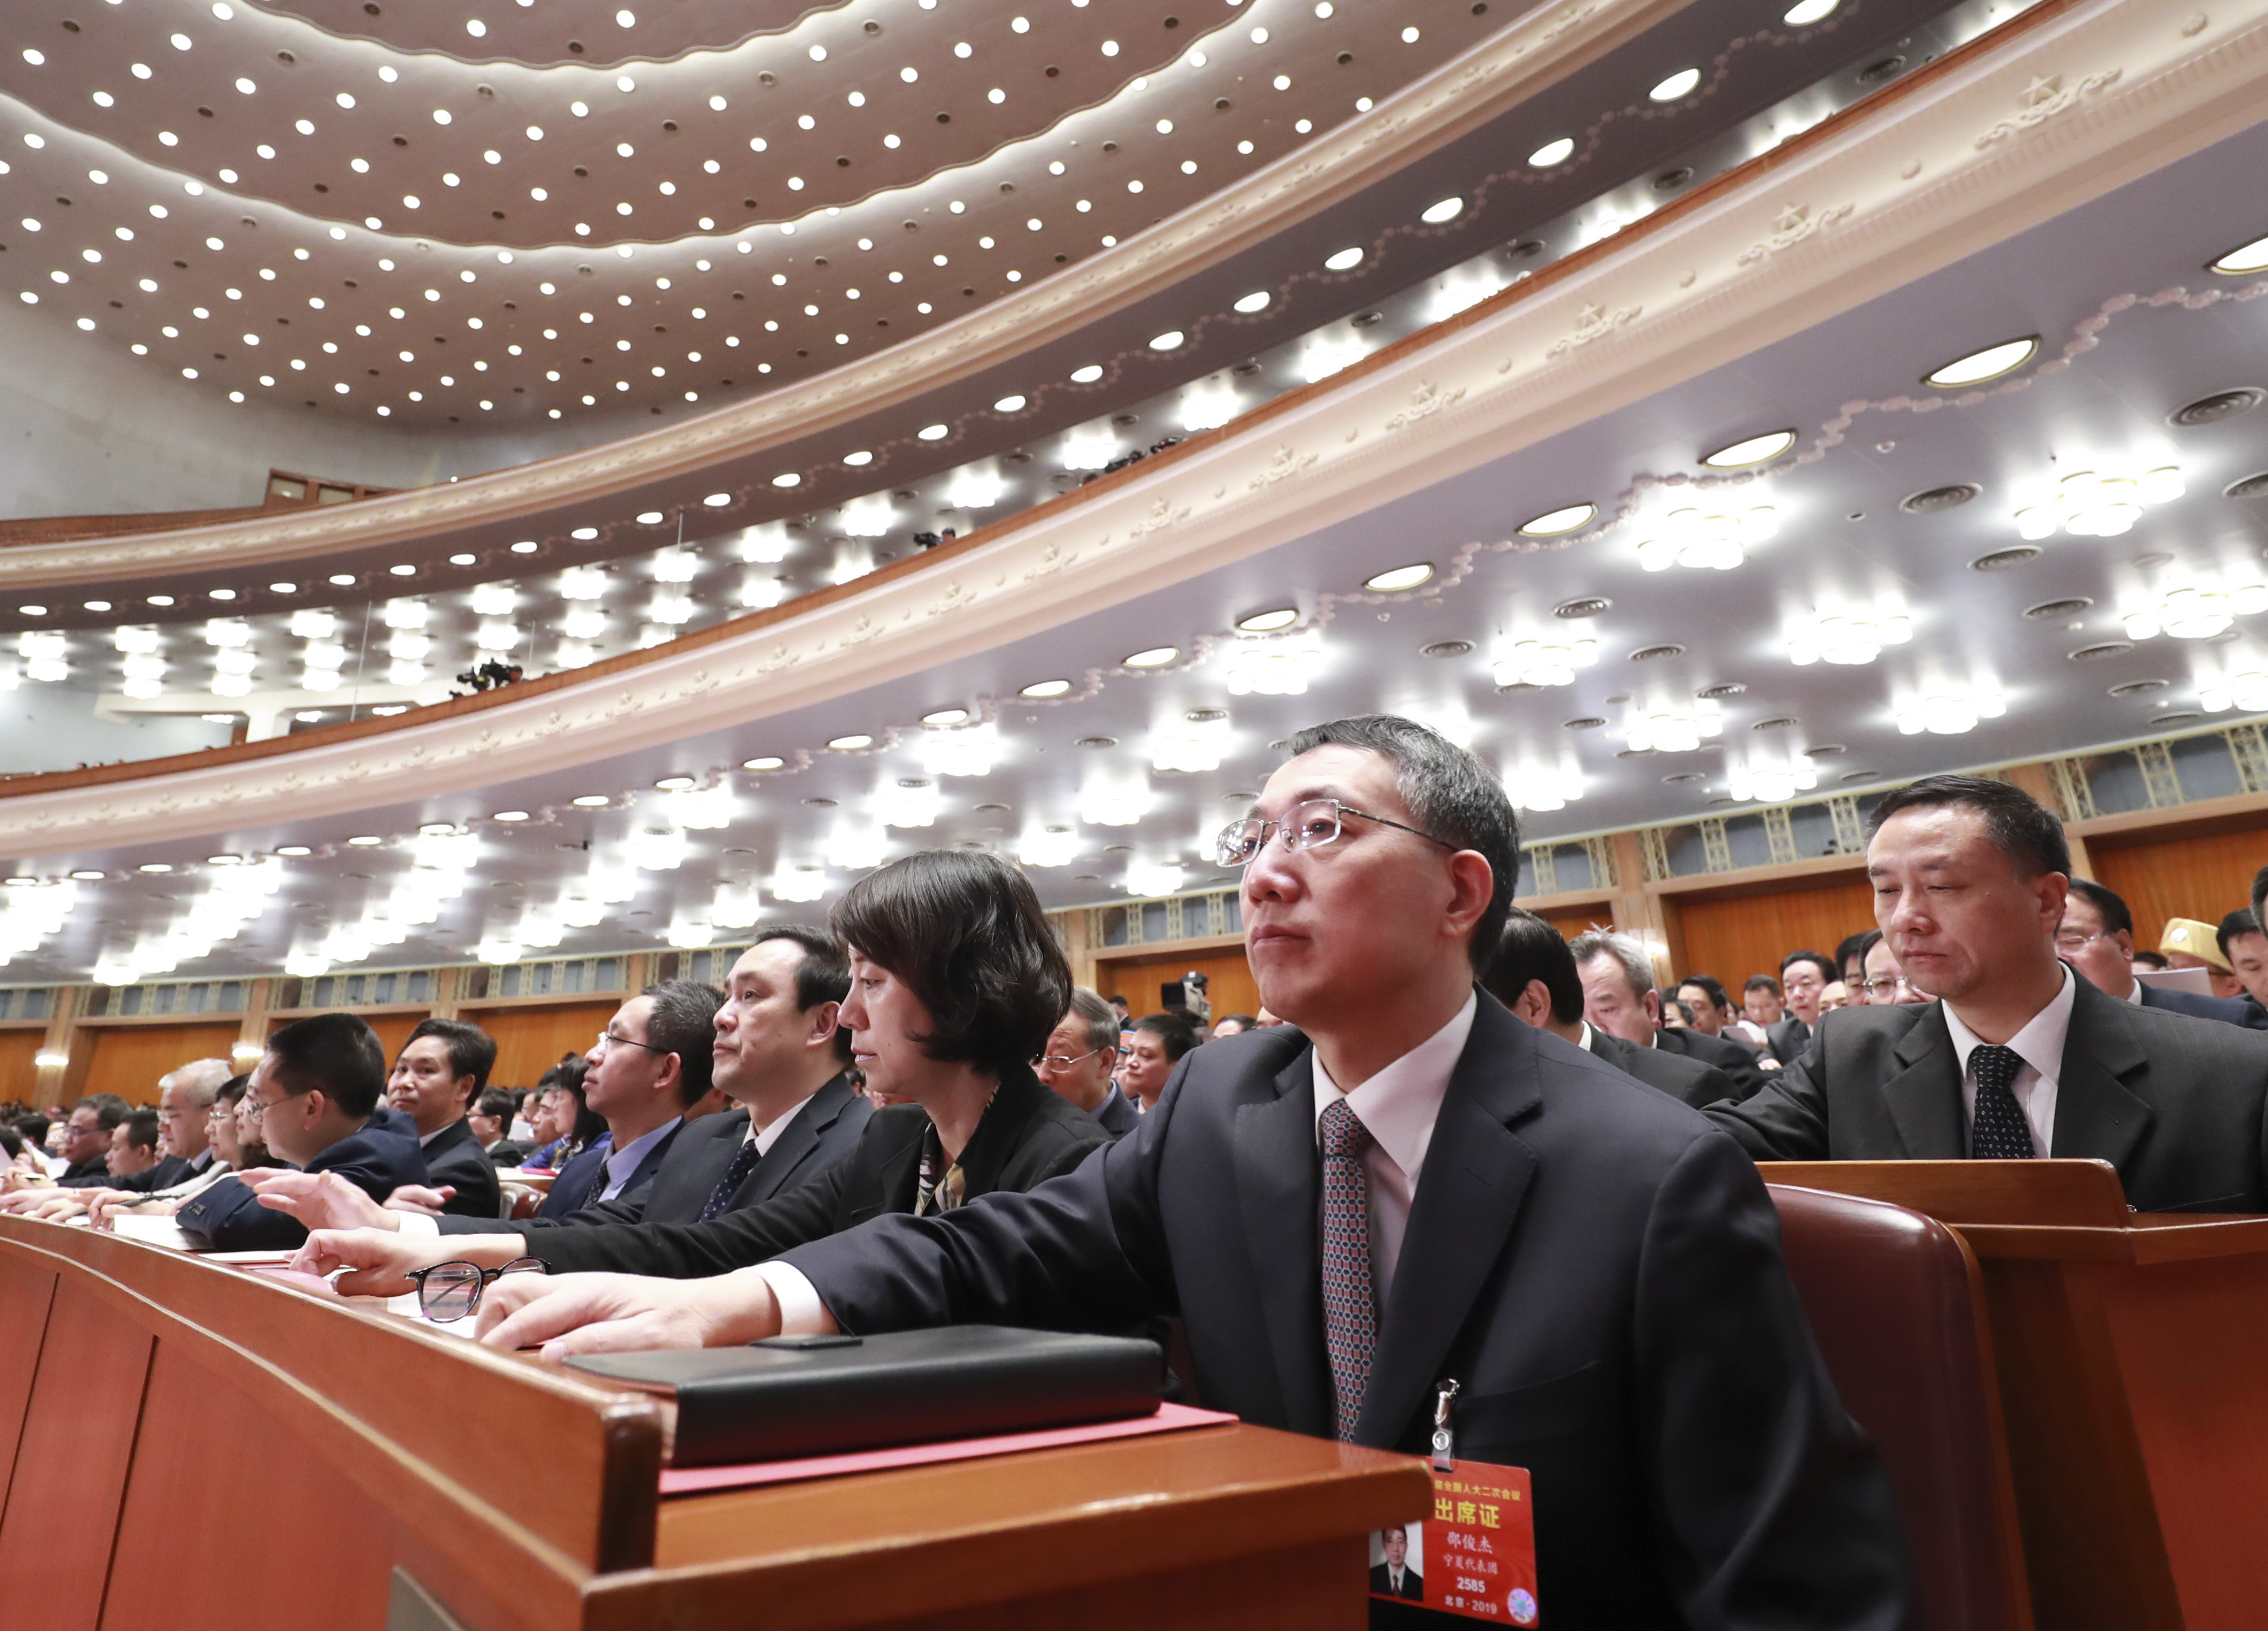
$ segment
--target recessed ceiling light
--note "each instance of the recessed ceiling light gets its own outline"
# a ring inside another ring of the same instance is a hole
[[[844,455],[840,462],[850,467],[863,467],[872,462],[873,455],[871,450],[858,450]]]
[[[228,601],[236,598],[238,593],[231,588],[217,588],[208,591],[209,598],[217,601]]]
[[[778,756],[760,756],[743,762],[742,769],[752,771],[770,771],[781,769],[784,764],[784,759]]]
[[[1323,263],[1328,270],[1341,271],[1351,269],[1360,263],[1364,257],[1364,251],[1359,247],[1351,247],[1336,253],[1327,258]]]
[[[952,727],[965,723],[971,716],[969,710],[958,707],[947,707],[925,713],[919,718],[922,724],[935,727]]]
[[[107,875],[99,870],[87,869],[71,871],[69,875],[72,880],[85,882],[100,881]]]
[[[1834,12],[1840,0],[1800,0],[1798,4],[1784,14],[1784,21],[1791,26],[1802,26],[1822,20]]]
[[[1538,168],[1550,168],[1565,161],[1574,152],[1574,141],[1569,137],[1562,137],[1550,143],[1533,152],[1528,159],[1531,166]]]
[[[147,597],[147,603],[153,606],[168,607],[175,603],[173,596],[159,594]]]
[[[1650,100],[1659,102],[1675,101],[1690,93],[1698,84],[1701,76],[1698,68],[1688,68],[1668,77],[1659,83],[1648,92]]]
[[[689,790],[696,786],[696,780],[693,776],[679,774],[659,779],[653,785],[659,790],[674,792]]]
[[[874,745],[875,738],[869,734],[858,733],[849,733],[828,740],[826,744],[829,749],[843,751],[855,751],[870,748]]]
[[[519,809],[509,809],[493,812],[491,818],[497,822],[509,823],[522,823],[530,819],[529,812]]]
[[[449,560],[451,565],[460,566],[469,566],[476,564],[478,557],[470,553],[460,553],[450,556]]]
[[[271,582],[268,587],[270,592],[281,594],[297,594],[298,587],[295,582]]]
[[[1072,382],[1085,384],[1098,381],[1103,377],[1104,370],[1101,365],[1089,364],[1074,370],[1069,377]]]
[[[419,825],[418,830],[421,835],[429,837],[454,836],[458,829],[452,823],[429,823]]]
[[[770,477],[770,484],[777,489],[789,489],[799,485],[801,478],[799,474],[793,472],[784,472]]]
[[[924,427],[917,432],[917,439],[925,441],[935,441],[942,439],[950,433],[948,425],[942,424],[933,424]]]
[[[233,725],[240,716],[234,713],[225,712],[208,712],[200,716],[204,722],[229,725]]]
[[[393,717],[407,711],[408,704],[393,704],[391,705],[379,705],[372,707],[372,711],[373,714],[381,717]]]
[[[353,574],[340,573],[331,575],[328,581],[334,587],[350,587],[357,581]]]
[[[321,718],[321,710],[301,710],[295,712],[293,718],[298,722],[306,723],[319,722]]]
[[[312,854],[312,847],[301,845],[279,845],[274,852],[279,856],[289,858],[304,858]]]
[[[1456,218],[1464,209],[1464,201],[1460,196],[1441,199],[1421,212],[1421,220],[1428,224],[1443,224]]]
[[[587,808],[604,808],[611,802],[608,795],[578,795],[571,800],[573,807]]]
[[[401,577],[414,575],[417,570],[414,565],[404,563],[393,565],[388,569],[391,575]]]
[[[1417,563],[1375,574],[1365,580],[1364,587],[1377,592],[1396,592],[1413,588],[1425,582],[1432,577],[1434,570],[1431,563]]]
[[[2207,269],[2224,276],[2243,276],[2268,269],[2268,237],[2264,237],[2231,250],[2208,263]]]
[[[26,604],[19,607],[21,614],[32,616],[41,616],[47,615],[48,608],[42,604]]]
[[[1048,699],[1064,696],[1072,689],[1071,682],[1066,679],[1050,679],[1023,686],[1019,692],[1019,696],[1030,699]]]
[[[1922,382],[1936,387],[1948,389],[1977,384],[2005,375],[2022,366],[2038,352],[2040,339],[2036,335],[2000,343],[1955,359],[1925,375]]]
[[[1128,668],[1139,669],[1163,667],[1174,661],[1181,655],[1178,646],[1164,646],[1142,650],[1123,659],[1121,666]]]
[[[1239,631],[1251,633],[1272,632],[1290,626],[1298,621],[1299,614],[1295,608],[1280,608],[1256,613],[1237,620],[1235,626]]]
[[[536,552],[540,546],[535,540],[517,541],[510,546],[512,552],[524,554],[531,554]]]
[[[1183,331],[1176,329],[1163,332],[1152,337],[1148,343],[1151,350],[1164,352],[1177,350],[1185,343],[1186,336]]]
[[[1587,525],[1597,513],[1597,506],[1588,502],[1560,508],[1535,517],[1515,529],[1522,535],[1533,537],[1555,536],[1575,531]]]
[[[96,600],[85,602],[84,609],[90,611],[99,612],[106,612],[112,609],[112,603],[107,601]]]
[[[4,881],[7,884],[14,886],[38,886],[41,881],[38,878],[26,875],[10,876]]]
[[[1027,398],[1020,394],[1005,396],[997,400],[993,405],[995,411],[1012,414],[1020,411],[1027,405]]]
[[[378,846],[384,842],[383,837],[376,835],[357,835],[350,838],[347,842],[350,846],[364,847]]]
[[[663,524],[666,519],[662,512],[651,510],[638,513],[636,519],[640,525],[653,526]]]
[[[1744,468],[1767,463],[1785,454],[1795,442],[1798,432],[1791,428],[1746,439],[1702,456],[1698,462],[1712,468],[1724,469]]]
[[[1233,303],[1233,309],[1239,313],[1248,314],[1264,310],[1270,304],[1271,297],[1267,291],[1259,291],[1245,295]]]

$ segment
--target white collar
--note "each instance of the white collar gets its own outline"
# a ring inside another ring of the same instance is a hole
[[[2063,979],[2059,993],[2009,1039],[2006,1044],[2044,1079],[2058,1081],[2076,993],[2075,977],[2068,965],[2060,965]],[[1962,1074],[1966,1077],[1971,1051],[1981,1044],[1981,1039],[1961,1021],[1949,1004],[1940,1002]]]
[[[1469,996],[1453,1018],[1429,1038],[1385,1066],[1350,1093],[1343,1093],[1331,1080],[1318,1052],[1314,1058],[1314,1112],[1318,1124],[1325,1107],[1343,1096],[1375,1142],[1416,1187],[1450,1076],[1467,1044],[1478,1008],[1476,993]]]
[[[743,1142],[754,1144],[760,1158],[766,1155],[812,1099],[807,1096],[760,1133],[756,1129],[752,1112]]]

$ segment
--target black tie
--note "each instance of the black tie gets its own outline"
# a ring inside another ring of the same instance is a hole
[[[712,1189],[702,1210],[699,1221],[709,1221],[729,1209],[734,1194],[755,1169],[761,1156],[757,1145],[751,1138],[744,1141],[724,1176]]]
[[[2000,1044],[1981,1044],[1971,1052],[1970,1065],[1977,1085],[1971,1133],[1972,1159],[2024,1159],[2036,1157],[2030,1128],[2024,1112],[2013,1092],[2013,1082],[2023,1061],[2013,1049]]]

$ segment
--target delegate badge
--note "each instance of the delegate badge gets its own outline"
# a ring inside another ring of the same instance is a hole
[[[1447,1471],[1433,1468],[1433,1515],[1424,1521],[1373,1534],[1370,1590],[1371,1597],[1513,1627],[1535,1627],[1539,1623],[1529,1475],[1525,1469],[1469,1461],[1451,1461]]]

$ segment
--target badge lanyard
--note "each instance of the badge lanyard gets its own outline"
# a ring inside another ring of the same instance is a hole
[[[1526,1628],[1539,1627],[1530,1477],[1525,1469],[1456,1459],[1453,1413],[1461,1384],[1450,1377],[1439,1383],[1429,1460],[1435,1495],[1431,1517],[1398,1531],[1403,1556],[1397,1566],[1394,1556],[1396,1531],[1381,1531],[1373,1543],[1381,1560],[1370,1569],[1373,1598],[1405,1603],[1450,1614]]]

